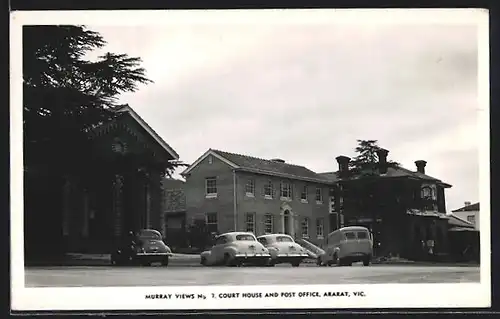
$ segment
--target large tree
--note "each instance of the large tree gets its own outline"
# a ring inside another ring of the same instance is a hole
[[[24,26],[23,31],[23,74],[24,140],[25,170],[43,172],[48,175],[77,166],[82,154],[85,150],[86,136],[88,130],[104,122],[112,120],[117,114],[110,109],[119,106],[118,99],[121,93],[137,91],[138,85],[153,82],[145,76],[145,69],[141,67],[141,59],[137,57],[130,57],[126,54],[107,53],[94,60],[88,58],[90,52],[103,47],[106,43],[101,35],[82,26]]]
[[[366,176],[377,175],[379,172],[379,160],[377,152],[382,149],[378,144],[378,140],[357,140],[358,144],[354,151],[358,154],[349,162],[349,170],[352,176]],[[399,167],[399,163],[393,161],[387,160],[387,166],[390,167],[395,168]]]

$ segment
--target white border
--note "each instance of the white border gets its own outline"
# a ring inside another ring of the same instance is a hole
[[[248,309],[258,307],[263,309],[308,308],[340,308],[461,307],[487,307],[491,305],[490,250],[490,231],[489,115],[489,64],[488,11],[480,9],[456,9],[326,10],[296,10],[152,11],[73,11],[15,12],[11,14],[10,44],[11,52],[11,185],[11,256],[12,310],[113,310],[206,309]],[[481,283],[439,284],[415,284],[292,286],[232,286],[103,288],[25,288],[24,283],[23,210],[22,87],[22,25],[58,24],[119,25],[218,23],[230,24],[241,23],[322,23],[332,23],[334,18],[335,23],[406,24],[410,23],[465,24],[474,24],[478,26],[479,38],[479,101],[480,105],[478,126],[481,134],[479,157],[480,162],[481,242]],[[208,296],[222,292],[243,292],[328,291],[364,291],[367,297],[335,298],[299,298],[253,299],[227,299],[165,300],[161,299],[149,300],[144,299],[144,294],[161,293],[202,293]]]

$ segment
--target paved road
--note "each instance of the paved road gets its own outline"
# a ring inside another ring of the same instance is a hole
[[[262,285],[285,284],[349,284],[372,283],[435,283],[479,282],[480,278],[479,267],[423,266],[398,266],[376,265],[368,267],[356,264],[350,267],[319,267],[311,265],[302,265],[298,268],[293,268],[288,265],[279,265],[272,268],[264,267],[240,267],[236,268],[220,267],[178,267],[174,266],[164,267],[159,266],[147,267],[109,267],[105,266],[97,267],[76,266],[70,267],[48,267],[26,268],[25,273],[25,286],[30,287],[45,287],[64,286],[68,287],[95,286],[157,286],[180,285]]]

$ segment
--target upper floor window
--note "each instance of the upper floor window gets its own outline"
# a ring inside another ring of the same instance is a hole
[[[213,162],[213,157],[214,156],[210,155],[208,157],[208,164],[212,164]]]
[[[308,198],[308,186],[306,185],[304,185],[301,190],[301,201],[306,202],[307,202]]]
[[[318,203],[322,203],[323,199],[322,189],[318,187],[316,189],[316,202]]]
[[[430,199],[435,200],[437,199],[435,187],[434,185],[426,185],[421,188],[421,198],[426,199]]]
[[[268,180],[264,186],[264,196],[267,198],[272,198],[273,196],[273,184],[271,180]]]
[[[250,179],[247,180],[245,187],[246,196],[253,197],[255,196],[255,180],[250,178]]]
[[[268,213],[264,217],[264,233],[269,234],[273,233],[274,229],[274,220],[273,215]]]
[[[309,218],[305,217],[306,218],[303,218],[301,225],[301,233],[303,238],[308,238],[309,236]]]
[[[217,197],[217,181],[215,177],[210,177],[205,179],[206,197],[209,198],[213,197]]]
[[[255,212],[250,212],[246,213],[246,218],[245,222],[246,228],[245,228],[247,233],[248,232],[255,233]]]
[[[473,224],[475,224],[475,217],[474,215],[470,215],[468,216],[467,217],[467,221]]]
[[[211,212],[206,214],[206,222],[208,230],[211,233],[217,233],[218,231],[218,222],[217,213],[215,212]]]
[[[281,198],[290,199],[292,198],[292,188],[290,183],[288,182],[283,182],[285,181],[281,182],[280,196]]]
[[[322,218],[318,218],[316,221],[316,234],[318,238],[323,238],[324,234],[324,219]]]

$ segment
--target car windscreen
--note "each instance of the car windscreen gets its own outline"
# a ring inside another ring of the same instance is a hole
[[[344,234],[346,239],[349,240],[357,239],[356,238],[356,234],[353,232],[345,232]]]
[[[362,232],[357,232],[357,238],[360,239],[368,239],[369,237],[367,232],[365,231],[360,231]]]
[[[293,242],[293,239],[287,236],[277,236],[276,239],[277,242]]]
[[[142,231],[140,232],[139,232],[138,236],[140,239],[153,240],[161,240],[161,236],[156,232],[152,231]]]
[[[236,240],[241,241],[255,241],[255,237],[251,235],[243,234],[239,234],[241,235],[236,235]]]

